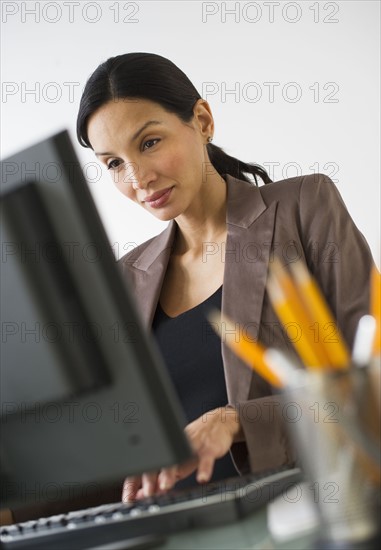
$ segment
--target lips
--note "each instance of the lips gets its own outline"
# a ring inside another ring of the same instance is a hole
[[[143,202],[152,202],[157,200],[170,190],[172,188],[166,188],[166,189],[158,191],[155,193],[143,199]]]

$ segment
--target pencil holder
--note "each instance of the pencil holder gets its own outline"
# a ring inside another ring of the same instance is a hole
[[[319,548],[373,548],[379,535],[380,493],[381,478],[380,473],[380,357],[364,367],[350,366],[346,369],[331,371],[327,369],[302,371],[297,383],[285,390],[284,397],[289,406],[292,402],[299,415],[289,425],[305,474],[312,485],[314,497],[321,523]]]

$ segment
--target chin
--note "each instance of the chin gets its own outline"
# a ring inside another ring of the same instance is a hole
[[[161,213],[153,214],[155,218],[161,221],[170,221],[174,219],[175,219],[176,216],[169,213],[163,213],[165,212]]]
[[[177,209],[171,208],[163,208],[157,211],[153,211],[153,209],[146,208],[146,212],[147,211],[153,216],[157,219],[163,221],[170,221],[181,215],[182,212]]]

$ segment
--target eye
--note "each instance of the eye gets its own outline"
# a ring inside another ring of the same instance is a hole
[[[161,140],[157,138],[155,139],[151,139],[144,142],[143,146],[143,150],[145,150],[147,144],[151,144],[154,143],[155,145],[155,142],[159,142]],[[152,148],[152,145],[148,147],[148,149]]]
[[[117,168],[121,163],[122,162],[116,159],[114,159],[107,163],[107,168],[108,170]]]

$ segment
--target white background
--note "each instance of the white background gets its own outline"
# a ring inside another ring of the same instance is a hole
[[[136,2],[81,1],[41,2],[2,2],[2,74],[1,125],[3,158],[64,128],[69,130],[82,164],[86,169],[90,186],[117,258],[133,243],[138,244],[163,230],[167,223],[159,221],[123,196],[114,187],[106,171],[100,168],[92,152],[78,146],[75,135],[76,119],[81,93],[87,79],[99,64],[111,56],[133,51],[153,52],[169,58],[187,74],[203,97],[209,101],[215,118],[214,142],[239,159],[264,165],[274,180],[317,171],[325,173],[335,181],[353,218],[371,246],[376,261],[380,265],[380,1],[288,2],[280,0],[276,2],[200,2],[196,1]],[[274,97],[269,83],[273,83]],[[268,163],[276,163],[272,169]]]

